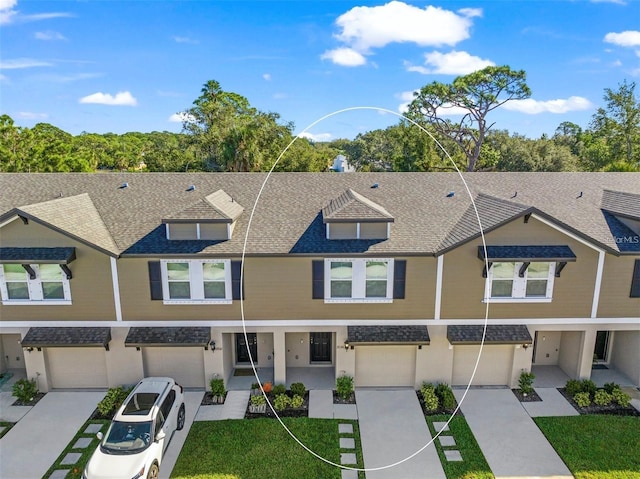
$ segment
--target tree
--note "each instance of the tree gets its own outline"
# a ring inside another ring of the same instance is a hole
[[[523,70],[515,71],[507,66],[491,66],[467,75],[458,77],[450,84],[434,82],[425,86],[418,92],[414,93],[414,99],[409,106],[408,114],[415,122],[431,124],[439,134],[454,141],[463,150],[466,160],[466,171],[475,171],[486,135],[493,125],[487,123],[487,114],[509,101],[528,98],[532,93],[526,83],[526,74]],[[456,122],[446,118],[447,110],[452,111],[452,109],[464,111],[462,118]]]

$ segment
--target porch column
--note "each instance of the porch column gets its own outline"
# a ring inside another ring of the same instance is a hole
[[[578,374],[579,379],[589,379],[591,376],[593,361],[593,356],[595,348],[595,344],[597,331],[595,327],[585,330],[583,337],[582,354],[580,360]]]
[[[24,357],[27,379],[36,379],[36,384],[40,392],[48,392],[50,389],[50,383],[47,372],[48,372],[45,364],[44,351],[44,347],[40,352],[36,347],[31,352],[25,350]]]
[[[273,346],[274,356],[273,360],[274,374],[274,384],[280,384],[278,383],[286,384],[286,354],[285,333],[284,329],[276,329],[273,333]]]
[[[231,374],[231,368],[227,367],[225,371],[225,364],[224,359],[225,351],[223,335],[219,330],[212,329],[211,336],[211,340],[215,342],[215,350],[210,345],[209,349],[204,351],[204,363],[205,385],[206,390],[210,390],[210,380],[215,377],[218,377],[224,379],[226,385]]]

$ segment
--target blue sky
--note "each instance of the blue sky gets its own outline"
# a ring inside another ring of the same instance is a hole
[[[283,120],[294,122],[296,134],[317,120],[336,111],[356,107],[377,107],[400,113],[414,91],[433,81],[450,82],[457,76],[492,64],[525,70],[532,99],[507,105],[490,115],[495,127],[534,138],[552,133],[562,121],[572,121],[586,128],[607,87],[614,89],[624,80],[637,82],[640,76],[640,4],[637,0],[561,1],[442,1],[438,2],[292,1],[170,1],[44,1],[0,0],[0,112],[9,114],[18,125],[30,127],[45,121],[73,134],[82,132],[181,131],[180,112],[190,107],[206,81],[216,79],[225,90],[241,94],[260,110],[278,112]],[[369,108],[332,115],[307,131],[314,139],[354,138],[358,133],[395,124],[399,118]]]

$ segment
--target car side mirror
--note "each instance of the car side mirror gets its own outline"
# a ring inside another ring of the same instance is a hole
[[[102,432],[97,432],[96,436],[101,442],[103,438],[104,437]]]
[[[164,431],[160,431],[156,436],[156,441],[159,441],[165,438],[166,437],[166,433]]]

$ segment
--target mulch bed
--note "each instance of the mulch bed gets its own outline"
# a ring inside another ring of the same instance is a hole
[[[520,402],[539,402],[543,400],[539,397],[539,396],[535,390],[534,390],[530,393],[526,395],[523,394],[520,390],[521,389],[512,389],[513,394],[517,397]]]
[[[425,407],[425,402],[421,391],[417,389],[416,393],[422,410],[424,415],[428,416],[439,415],[445,414],[450,415],[454,412],[455,408],[453,409],[445,409],[441,406],[435,410],[427,410]],[[456,415],[464,416],[459,408]],[[456,406],[457,408],[457,401]]]
[[[40,392],[35,395],[31,401],[23,402],[18,400],[14,401],[13,406],[33,406],[39,402],[46,394],[47,393],[45,393]]]
[[[224,403],[216,402],[214,401],[212,393],[209,391],[204,394],[201,403],[202,406],[211,405],[220,405]],[[226,392],[225,394],[225,400],[226,398]]]
[[[304,402],[301,408],[288,408],[283,411],[276,411],[278,417],[294,417],[292,418],[308,417],[309,401],[309,393],[306,391],[304,398]],[[249,411],[250,400],[245,411],[245,419],[271,418],[275,420],[276,416],[271,408],[267,403],[265,413],[253,413]],[[272,394],[268,394],[269,401],[273,404],[275,398]]]
[[[355,392],[351,393],[350,397],[347,399],[342,398],[342,397],[337,394],[336,390],[333,390],[333,404],[356,404],[356,401]]]
[[[592,403],[591,405],[585,408],[577,405],[571,396],[567,393],[565,388],[557,388],[558,390],[569,403],[581,414],[596,414],[605,415],[628,416],[640,416],[640,412],[631,406],[627,407],[623,407],[615,403],[605,406],[600,406]]]

